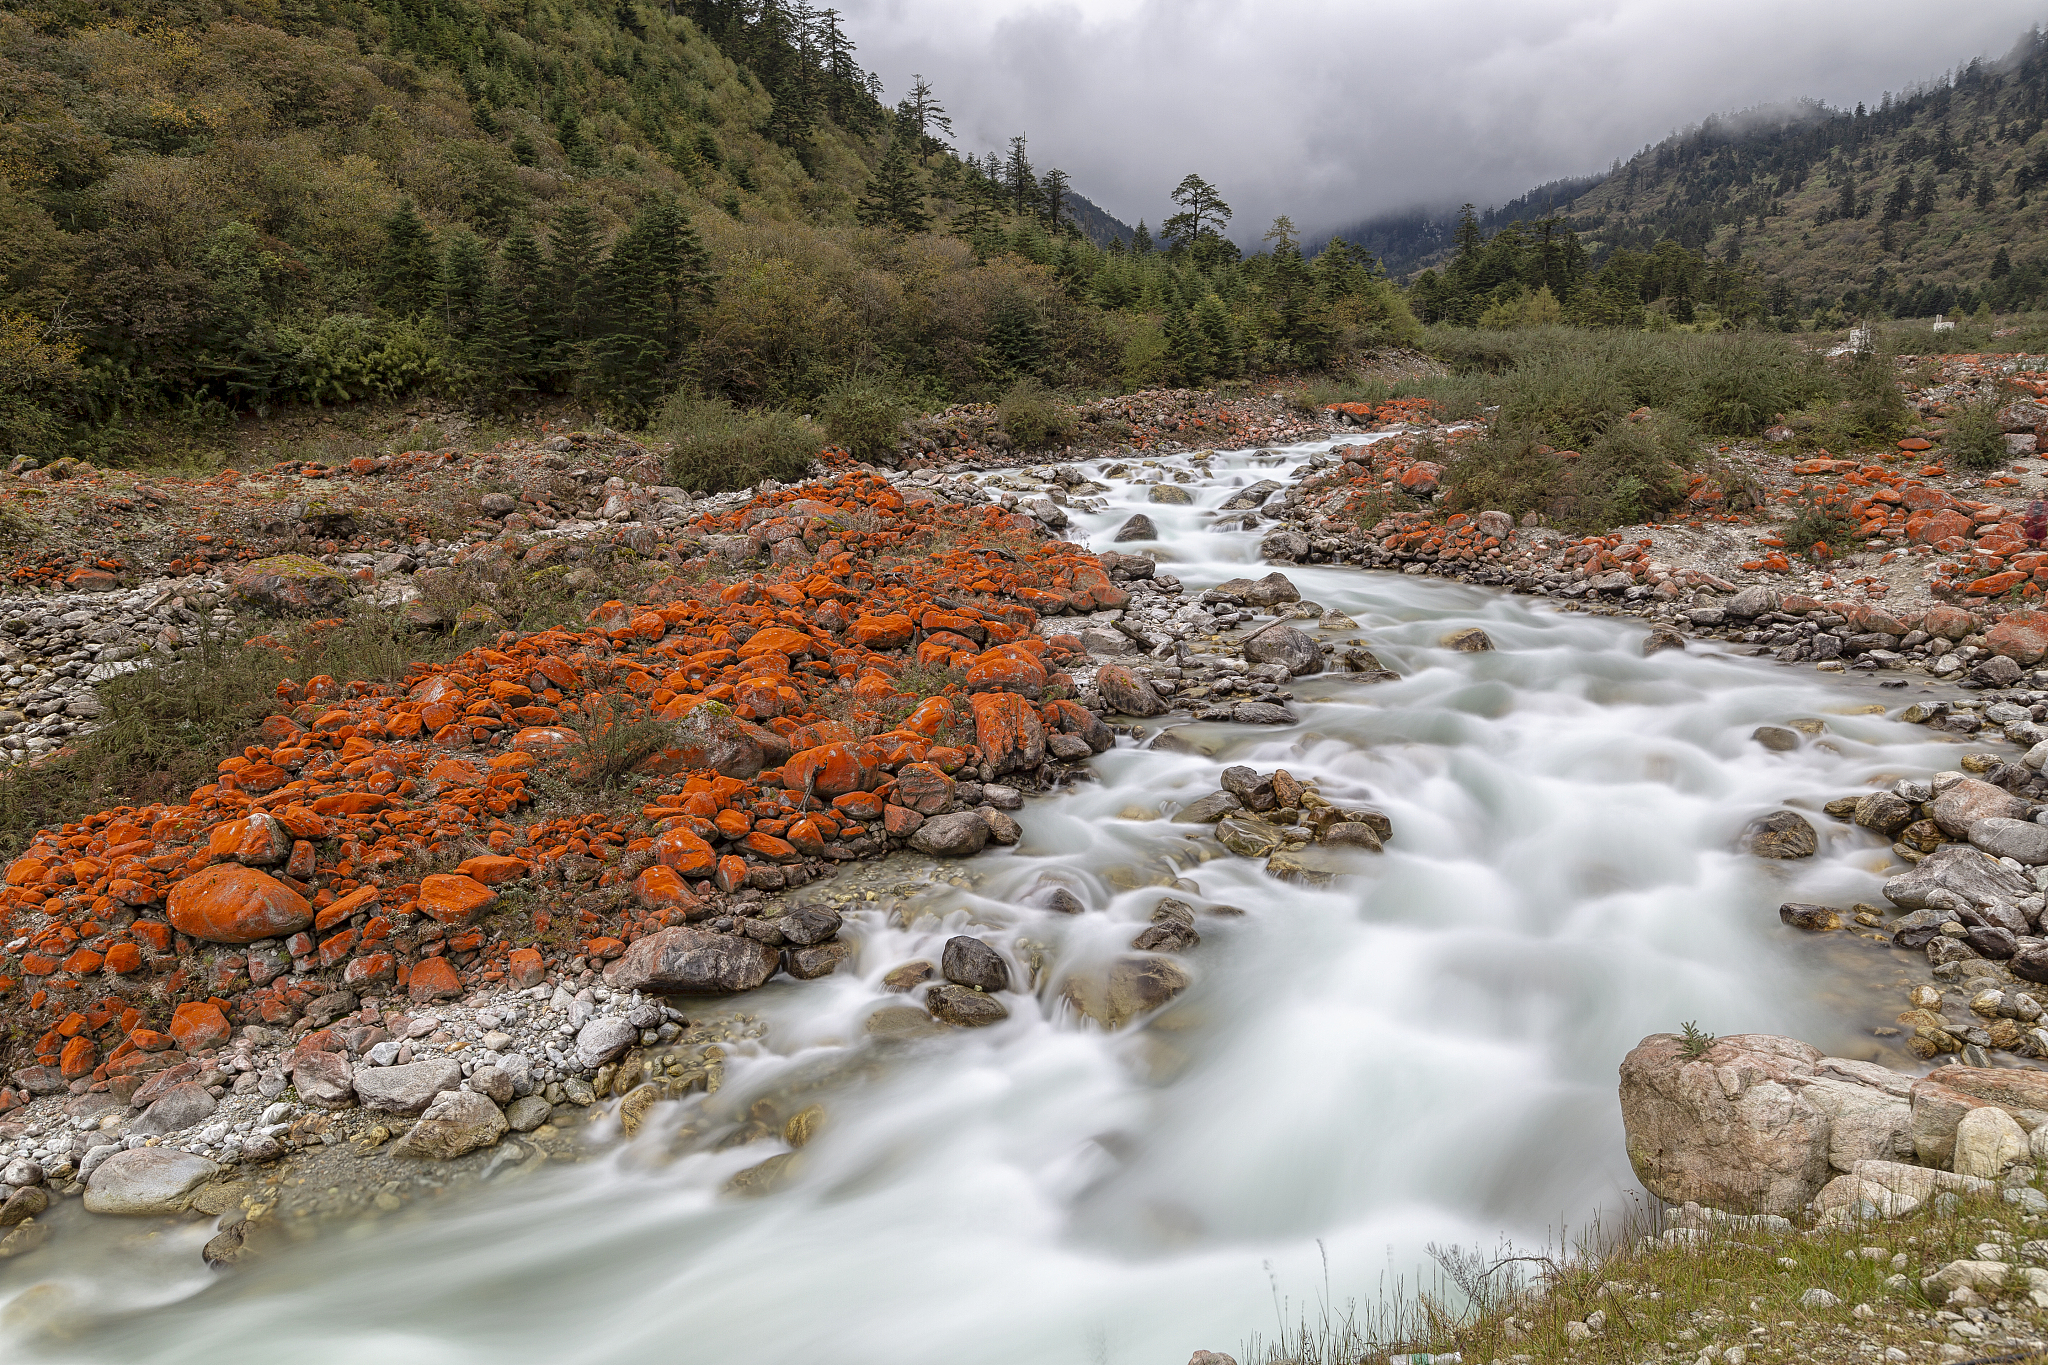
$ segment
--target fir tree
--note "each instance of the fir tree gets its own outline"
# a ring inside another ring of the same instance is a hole
[[[488,262],[483,247],[474,235],[467,232],[450,233],[443,261],[439,284],[442,326],[455,338],[468,338],[476,329],[490,283]]]
[[[1217,295],[1208,292],[1196,305],[1192,319],[1194,329],[1199,332],[1207,348],[1215,374],[1228,377],[1238,373],[1241,361],[1236,332],[1226,307]]]
[[[1037,190],[1037,181],[1027,154],[1027,139],[1023,134],[1011,138],[1009,155],[1003,164],[1001,172],[1002,182],[1011,199],[1014,213],[1026,212]]]
[[[871,177],[857,209],[859,220],[867,226],[885,226],[902,233],[917,233],[929,229],[930,217],[923,207],[923,193],[909,155],[911,140],[908,131],[899,121],[899,129]]]
[[[1145,222],[1141,217],[1133,232],[1131,248],[1134,255],[1141,256],[1149,255],[1154,249],[1154,242]]]
[[[553,325],[553,343],[547,362],[556,375],[556,387],[567,388],[586,367],[588,346],[598,330],[603,298],[595,220],[588,206],[573,201],[559,209],[549,232],[546,277],[549,308]]]
[[[1205,239],[1215,239],[1232,216],[1232,211],[1216,189],[1197,174],[1189,173],[1171,193],[1171,199],[1181,210],[1166,220],[1162,228],[1163,234],[1178,246],[1192,247]]]
[[[930,154],[945,150],[946,145],[937,134],[952,134],[950,117],[935,95],[932,86],[919,74],[914,73],[912,93],[898,106],[899,126],[907,120],[920,168],[925,167]]]
[[[1043,369],[1047,356],[1044,336],[1035,311],[1027,300],[1013,295],[1000,303],[991,319],[985,340],[986,364],[997,379],[1036,375]]]
[[[1061,228],[1068,198],[1070,185],[1069,176],[1062,170],[1054,167],[1043,176],[1038,187],[1045,221],[1049,229],[1057,231]]]
[[[441,260],[432,234],[408,198],[384,221],[385,241],[378,268],[378,297],[386,309],[397,315],[413,315],[429,310],[435,301]]]

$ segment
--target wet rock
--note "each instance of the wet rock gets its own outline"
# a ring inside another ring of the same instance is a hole
[[[448,1160],[498,1141],[509,1127],[505,1115],[487,1096],[472,1091],[452,1090],[440,1094],[408,1132],[392,1146],[392,1156],[398,1158]]]
[[[1883,890],[1887,898],[1905,910],[1942,909],[1973,905],[2010,904],[2035,893],[2031,881],[1980,850],[1964,845],[1943,845],[1908,871],[1886,880]]]
[[[1805,903],[1785,903],[1779,907],[1780,921],[1791,927],[1807,931],[1829,931],[1841,928],[1841,920],[1838,912],[1827,906]]]
[[[989,824],[976,811],[961,811],[936,816],[926,820],[911,837],[909,846],[920,852],[939,857],[967,857],[979,853],[988,843],[990,836]]]
[[[1371,824],[1354,821],[1338,821],[1326,826],[1320,840],[1326,845],[1334,847],[1358,847],[1375,853],[1384,851],[1384,838]]]
[[[722,934],[688,925],[665,929],[635,940],[605,975],[615,990],[636,990],[668,994],[729,994],[754,989],[770,978],[780,966],[780,955],[775,948],[738,934]]]
[[[1968,838],[1971,845],[1996,858],[2009,858],[2027,865],[2048,864],[2048,828],[2030,821],[2008,818],[1991,817],[1975,821],[1969,827]]]
[[[532,1131],[548,1120],[552,1108],[544,1097],[538,1094],[531,1094],[512,1101],[506,1111],[507,1124],[512,1130],[523,1133]]]
[[[116,1153],[100,1163],[88,1180],[83,1205],[91,1213],[134,1215],[168,1215],[183,1212],[193,1191],[219,1174],[221,1168],[208,1158],[166,1147],[140,1147]]]
[[[1461,652],[1481,652],[1495,649],[1489,635],[1482,629],[1473,627],[1451,632],[1440,638],[1439,645]]]
[[[800,905],[787,911],[775,921],[788,942],[801,946],[807,946],[825,943],[839,933],[844,921],[837,911],[822,905]]]
[[[1988,959],[2002,961],[2014,957],[2018,948],[2018,941],[2014,931],[2003,926],[1978,924],[1969,926],[1963,940],[1980,956]]]
[[[1258,580],[1239,578],[1226,581],[1210,591],[1223,596],[1234,597],[1256,607],[1269,607],[1301,600],[1299,591],[1283,573],[1276,571]]]
[[[1022,826],[1006,813],[988,805],[981,805],[974,812],[989,829],[991,841],[1000,846],[1013,846],[1021,840]]]
[[[1117,543],[1141,540],[1158,540],[1158,533],[1155,525],[1146,514],[1138,513],[1130,517],[1117,531],[1112,540]]]
[[[2024,820],[2030,807],[2025,800],[1982,780],[1966,777],[1953,782],[1935,797],[1932,815],[1938,826],[1953,838],[1966,838],[1972,825],[1981,820],[1997,818],[2016,820]]]
[[[594,1069],[617,1058],[637,1041],[639,1030],[624,1018],[612,1015],[598,1017],[586,1022],[576,1035],[575,1052],[577,1062],[585,1068]]]
[[[384,1067],[362,1067],[354,1070],[353,1088],[363,1107],[372,1112],[408,1115],[422,1114],[440,1093],[458,1088],[463,1080],[461,1064],[451,1059],[442,1058]]]
[[[1891,792],[1881,791],[1868,794],[1857,799],[1852,817],[1853,823],[1881,834],[1888,838],[1894,838],[1917,818],[1917,807]]]
[[[1065,999],[1082,1013],[1109,1028],[1116,1028],[1132,1019],[1162,1007],[1186,990],[1193,981],[1185,968],[1166,956],[1133,956],[1116,959],[1103,975],[1077,974],[1062,987]]]
[[[798,980],[812,980],[831,974],[839,965],[853,956],[853,945],[842,942],[828,942],[791,949],[786,956],[786,970],[791,977]]]
[[[1227,791],[1220,790],[1187,805],[1172,817],[1173,823],[1211,824],[1228,814],[1242,809],[1243,803],[1237,796]]]
[[[1244,657],[1250,663],[1274,663],[1284,665],[1292,676],[1300,676],[1320,671],[1322,664],[1321,648],[1311,636],[1290,626],[1276,624],[1256,632],[1247,638],[1243,645]]]
[[[1295,723],[1298,719],[1295,713],[1285,706],[1273,703],[1248,701],[1238,703],[1232,707],[1230,717],[1233,723],[1251,725],[1282,725]]]
[[[954,984],[973,987],[990,992],[1009,989],[1010,976],[1007,964],[1001,955],[983,941],[971,936],[961,935],[949,939],[944,948],[940,970],[943,976]]]
[[[1688,647],[1685,637],[1677,631],[1667,627],[1657,627],[1646,636],[1642,645],[1642,653],[1646,656],[1672,649],[1683,651]]]
[[[936,965],[924,960],[915,960],[890,970],[883,978],[883,989],[894,992],[906,993],[932,979],[937,971]]]
[[[925,1003],[932,1015],[944,1023],[963,1028],[982,1027],[997,1023],[1007,1018],[1009,1011],[999,1000],[959,984],[941,984],[928,989]]]
[[[1111,712],[1134,716],[1146,717],[1164,714],[1171,706],[1160,697],[1145,678],[1120,665],[1105,664],[1097,670],[1096,687]]]
[[[1799,814],[1789,811],[1779,811],[1751,822],[1744,830],[1741,840],[1743,848],[1756,856],[1777,859],[1796,859],[1811,856],[1818,849],[1818,836],[1812,826]]]
[[[1155,484],[1148,489],[1147,500],[1155,504],[1188,505],[1192,503],[1192,496],[1187,489],[1175,484]]]
[[[1276,828],[1264,821],[1248,818],[1228,816],[1219,821],[1216,831],[1217,838],[1232,852],[1240,856],[1253,858],[1266,856],[1279,846],[1282,841]]]
[[[2001,655],[1984,660],[1974,666],[1967,675],[1967,683],[1980,688],[2000,688],[2014,686],[2024,674],[2022,668],[2011,658]]]
[[[1260,546],[1260,557],[1269,562],[1292,563],[1307,560],[1310,550],[1310,542],[1307,535],[1290,527],[1279,527],[1268,533],[1262,540]]]
[[[0,1227],[13,1227],[28,1219],[40,1216],[49,1207],[50,1197],[44,1189],[32,1186],[15,1189],[0,1205]]]
[[[1797,749],[1800,743],[1800,735],[1789,729],[1776,726],[1760,726],[1751,734],[1751,739],[1767,750],[1778,752],[1787,752]]]

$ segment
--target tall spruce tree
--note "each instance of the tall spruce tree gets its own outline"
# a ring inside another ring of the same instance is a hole
[[[903,233],[923,232],[930,227],[930,216],[923,207],[923,191],[909,153],[913,140],[908,127],[899,119],[897,134],[892,138],[857,207],[858,219],[867,226],[884,226]]]
[[[614,244],[603,269],[604,327],[595,347],[598,384],[630,420],[641,420],[678,381],[703,311],[711,299],[713,274],[708,255],[684,211],[671,201],[657,201],[647,206]]]
[[[1065,171],[1052,167],[1040,180],[1039,195],[1045,221],[1049,229],[1056,232],[1062,227],[1070,192],[1070,179]]]
[[[1019,134],[1010,140],[1010,149],[1001,171],[1002,182],[1011,199],[1013,212],[1024,213],[1028,210],[1037,190],[1037,180],[1027,154],[1027,137]]]
[[[457,230],[449,235],[439,280],[440,314],[443,327],[454,338],[467,340],[476,330],[490,284],[489,262],[482,246],[474,234]]]
[[[436,305],[441,262],[433,235],[407,198],[386,220],[384,226],[385,240],[378,267],[378,297],[383,306],[392,313],[408,316],[427,312]]]

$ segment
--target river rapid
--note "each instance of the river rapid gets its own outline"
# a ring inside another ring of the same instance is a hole
[[[720,1093],[667,1107],[638,1139],[588,1163],[496,1178],[478,1192],[332,1232],[220,1275],[199,1263],[212,1220],[170,1228],[67,1213],[46,1250],[0,1270],[0,1356],[28,1361],[453,1365],[642,1359],[859,1365],[1176,1365],[1197,1348],[1231,1351],[1325,1293],[1364,1299],[1428,1266],[1424,1243],[1536,1243],[1640,1201],[1623,1150],[1615,1068],[1640,1037],[1696,1020],[1709,1031],[1793,1033],[1833,1052],[1910,1065],[1874,1028],[1902,1007],[1907,957],[1849,933],[1806,937],[1778,923],[1780,901],[1877,901],[1883,845],[1819,815],[1819,804],[1873,779],[1948,767],[1954,748],[1862,708],[1911,696],[1700,648],[1642,656],[1643,625],[1429,578],[1289,565],[1301,594],[1358,622],[1323,638],[1365,641],[1400,680],[1371,686],[1297,679],[1293,727],[1188,726],[1209,755],[1141,749],[1129,739],[1094,761],[1096,780],[1026,805],[1021,844],[944,867],[904,859],[840,879],[877,892],[847,910],[859,958],[818,983],[777,982],[733,1005],[764,1022],[764,1038],[736,1048]],[[1341,804],[1373,803],[1393,819],[1394,840],[1325,890],[1281,885],[1247,859],[1197,860],[1194,831],[1163,816],[1210,791],[1228,764],[1287,768]],[[1255,532],[1209,530],[1231,493],[1258,478],[1286,479],[1330,442],[1213,457],[1186,507],[1147,503],[1145,480],[1194,466],[1189,456],[1128,465],[1099,510],[1069,512],[1096,550],[1137,509],[1160,526],[1154,549],[1191,596],[1225,578],[1262,575]],[[968,931],[1040,971],[997,1027],[887,1043],[864,1032],[886,972]],[[1196,983],[1156,1018],[1110,1034],[1061,1003],[1061,982],[1124,952],[1162,893],[1195,902],[1203,942],[1185,957]],[[715,1133],[760,1101],[781,1115],[817,1102],[825,1119],[778,1189],[750,1199],[722,1192],[733,1174],[785,1149],[773,1137],[726,1147],[670,1139],[684,1120]],[[1764,863],[1734,849],[1745,822],[1786,802],[1810,812],[1823,850],[1802,864]],[[1804,716],[1825,721],[1826,735],[1789,753],[1765,752],[1750,731]],[[1089,905],[1076,917],[1034,908],[1025,894],[1050,874]],[[1498,648],[1470,655],[1437,644],[1462,626],[1484,627]]]

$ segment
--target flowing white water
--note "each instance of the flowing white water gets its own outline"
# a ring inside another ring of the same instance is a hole
[[[1276,1291],[1300,1305],[1330,1283],[1336,1297],[1373,1297],[1385,1270],[1414,1276],[1424,1242],[1522,1240],[1626,1202],[1631,1187],[1615,1097],[1616,1064],[1641,1036],[1696,1018],[1709,1030],[1791,1032],[1832,1050],[1898,1062],[1861,1026],[1889,1002],[1827,998],[1901,975],[1888,949],[1844,935],[1805,939],[1777,922],[1781,900],[1875,900],[1882,846],[1817,814],[1818,804],[1881,773],[1924,773],[1954,753],[1918,728],[1848,711],[1898,695],[1701,652],[1640,655],[1644,627],[1433,580],[1305,566],[1286,570],[1307,597],[1348,614],[1400,681],[1362,688],[1300,680],[1294,728],[1194,727],[1214,757],[1120,748],[1096,760],[1099,782],[1031,804],[1019,846],[932,874],[892,922],[887,898],[850,917],[860,957],[824,982],[775,984],[740,1003],[770,1025],[762,1044],[740,1048],[709,1114],[739,1120],[753,1100],[824,1104],[828,1120],[778,1192],[746,1201],[719,1192],[733,1173],[783,1150],[771,1140],[670,1158],[661,1132],[620,1153],[323,1238],[218,1277],[198,1263],[207,1225],[158,1232],[72,1214],[45,1251],[0,1269],[0,1347],[13,1358],[101,1362],[613,1362],[632,1358],[893,1365],[1157,1365],[1273,1330]],[[1333,799],[1372,801],[1393,818],[1394,841],[1325,891],[1280,885],[1244,859],[1193,864],[1190,826],[1123,816],[1204,796],[1233,761],[1315,778]],[[1012,1018],[993,1029],[886,1045],[863,1037],[884,973],[964,931],[1045,963],[1037,993],[1007,996]],[[1175,867],[1199,885],[1202,914],[1192,990],[1151,1024],[1108,1035],[1059,1006],[1060,981],[1124,950]],[[1257,535],[1202,530],[1236,485],[1285,474],[1321,445],[1218,457],[1192,508],[1149,504],[1128,484],[1077,527],[1100,548],[1130,510],[1146,510],[1188,592],[1255,569]],[[1765,864],[1732,851],[1742,824],[1787,800],[1813,811],[1824,848],[1804,864]],[[1825,718],[1828,743],[1768,754],[1747,738],[1759,723]],[[1082,891],[1091,911],[1071,918],[1031,908],[1021,895],[1049,870]],[[1465,624],[1485,627],[1496,652],[1455,654],[1435,642]]]

